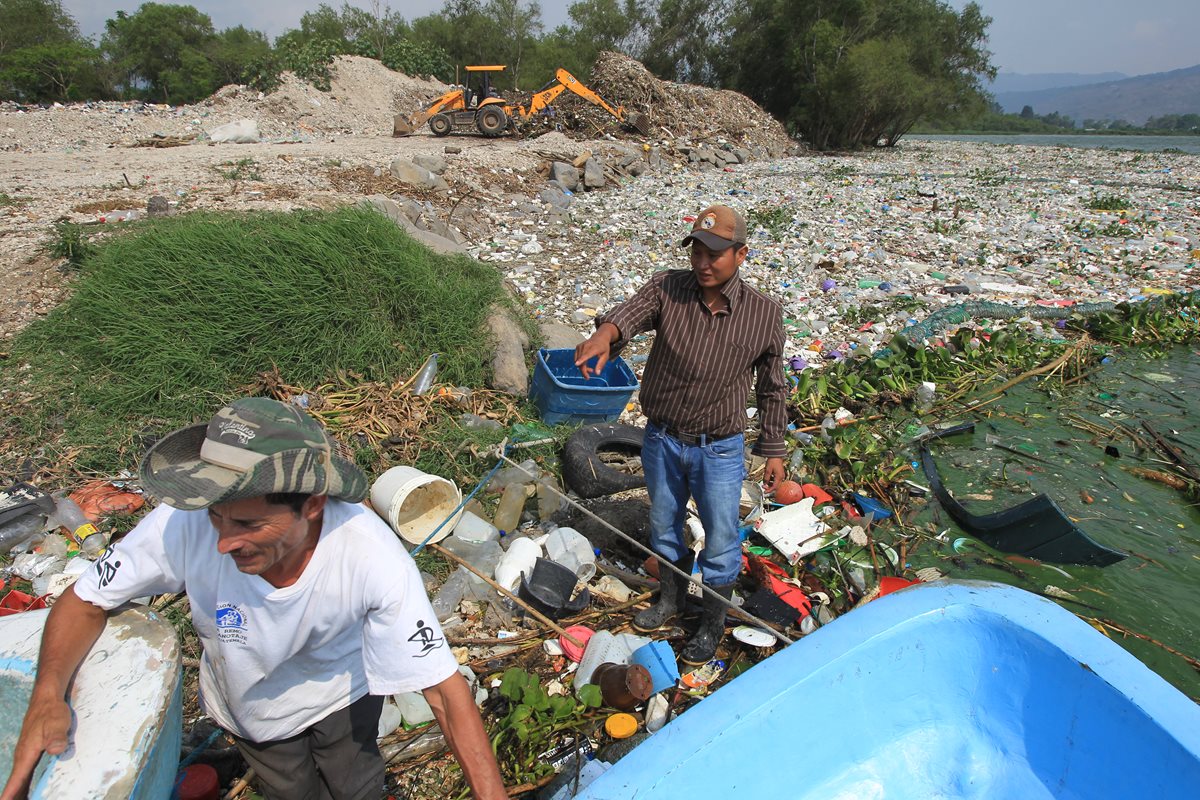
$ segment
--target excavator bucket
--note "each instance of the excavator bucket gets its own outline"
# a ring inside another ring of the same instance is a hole
[[[395,115],[393,121],[393,137],[405,136],[414,133],[415,129],[411,122],[402,115]]]
[[[640,113],[634,113],[628,117],[628,124],[633,128],[643,135],[648,135],[650,131],[650,119],[646,114]]]

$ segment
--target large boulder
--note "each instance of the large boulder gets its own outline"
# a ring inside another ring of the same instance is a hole
[[[417,226],[405,213],[401,205],[392,199],[379,195],[375,195],[362,200],[364,204],[375,208],[386,216],[407,232],[411,236],[435,252],[445,255],[466,254],[467,250],[463,245],[451,239]]]
[[[575,328],[562,323],[554,322],[542,322],[539,327],[545,347],[551,349],[573,349],[584,340],[585,336]]]
[[[550,171],[550,179],[558,182],[566,189],[573,192],[577,189],[580,177],[579,170],[571,164],[560,161],[556,161],[552,163]]]
[[[495,343],[495,351],[492,363],[492,388],[518,396],[526,396],[529,388],[529,373],[525,360],[525,353],[530,343],[528,337],[506,309],[497,305],[492,310],[487,322]]]
[[[583,183],[585,188],[591,190],[603,188],[606,183],[606,178],[604,172],[604,162],[599,158],[594,156],[587,160],[584,169]]]
[[[449,189],[447,182],[440,176],[406,158],[400,157],[392,161],[389,169],[392,176],[401,182],[419,189],[445,191]]]
[[[417,154],[412,158],[412,162],[416,165],[424,168],[436,175],[443,175],[446,171],[448,167],[446,159],[436,154]]]

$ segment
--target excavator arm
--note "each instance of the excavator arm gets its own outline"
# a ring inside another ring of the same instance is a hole
[[[543,110],[565,91],[569,91],[589,102],[605,110],[620,122],[635,128],[644,135],[649,132],[649,119],[644,115],[639,113],[627,115],[622,107],[614,107],[564,69],[559,67],[556,72],[555,79],[531,98],[528,108],[517,107],[522,117],[531,116]]]

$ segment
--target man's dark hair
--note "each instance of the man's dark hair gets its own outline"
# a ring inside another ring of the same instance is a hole
[[[269,493],[264,496],[267,503],[277,505],[287,505],[299,516],[303,505],[308,498],[312,496],[310,493],[284,492],[277,492],[275,493]]]

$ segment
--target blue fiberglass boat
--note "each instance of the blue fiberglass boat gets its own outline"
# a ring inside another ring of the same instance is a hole
[[[179,760],[182,727],[181,654],[174,628],[156,613],[144,607],[131,607],[113,615],[76,674],[69,698],[74,719],[71,746],[60,756],[43,756],[34,778],[29,800],[167,800],[172,796]],[[0,784],[7,780],[15,745],[32,687],[47,610],[25,612],[0,619],[0,732]]]
[[[1195,798],[1200,790],[1200,708],[1108,638],[1053,603],[1013,587],[977,582],[938,582],[905,589],[872,602],[767,659],[667,725],[598,778],[578,796],[595,800],[743,798],[757,797],[875,799],[976,798],[1026,800],[1041,798]]]

